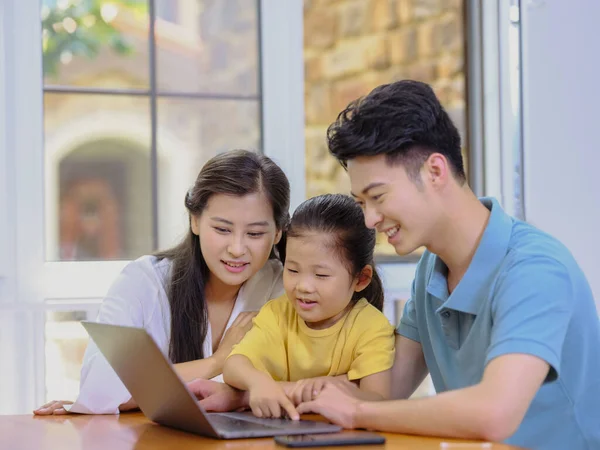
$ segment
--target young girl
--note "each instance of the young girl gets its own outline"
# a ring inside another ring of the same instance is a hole
[[[349,196],[328,194],[310,199],[301,204],[293,215],[288,233],[283,280],[285,295],[266,304],[254,320],[254,326],[233,350],[224,367],[224,381],[234,387],[249,392],[249,406],[257,417],[280,417],[283,409],[291,418],[297,419],[298,415],[290,398],[298,402],[311,400],[311,391],[296,398],[293,386],[277,382],[300,382],[301,389],[306,392],[304,379],[314,379],[311,388],[315,388],[320,377],[343,376],[358,383],[361,390],[373,399],[388,399],[390,392],[390,370],[394,357],[394,329],[381,311],[383,306],[383,294],[381,282],[373,268],[373,256],[376,232],[365,227],[362,209]]]
[[[193,187],[185,197],[185,205],[190,217],[190,228],[187,236],[178,246],[152,256],[144,256],[130,263],[115,281],[103,302],[98,317],[99,322],[145,328],[172,362],[183,379],[211,378],[221,374],[224,361],[231,350],[251,326],[252,315],[243,311],[257,311],[268,300],[279,296],[283,291],[281,283],[282,264],[277,257],[283,257],[284,243],[279,241],[289,218],[289,182],[281,169],[266,156],[247,151],[238,150],[224,153],[208,161],[202,169]],[[69,411],[83,413],[116,413],[137,407],[130,394],[91,340],[85,354],[81,374],[80,395]],[[73,402],[53,401],[33,412],[37,414],[65,414],[64,406]]]

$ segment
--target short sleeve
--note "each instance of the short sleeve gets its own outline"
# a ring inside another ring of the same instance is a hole
[[[411,291],[411,298],[406,302],[400,322],[397,328],[397,333],[407,338],[420,343],[421,341],[417,321],[415,303],[415,280],[413,280]]]
[[[383,314],[378,312],[376,318],[368,317],[368,326],[366,330],[362,332],[358,339],[358,343],[354,351],[354,356],[348,372],[348,378],[351,380],[357,380],[373,374],[385,371],[393,367],[395,342],[394,328]]]
[[[553,381],[559,376],[562,349],[567,329],[572,313],[572,284],[567,269],[557,261],[546,257],[534,257],[515,263],[499,281],[492,302],[492,329],[491,342],[487,353],[486,364],[496,357],[507,354],[520,353],[536,356],[547,362],[552,367],[545,381]]]
[[[131,396],[108,362],[101,353],[95,343],[90,339],[84,355],[80,380],[80,390],[77,400],[70,408],[71,412],[90,414],[118,414],[119,405],[129,400]],[[137,327],[144,327],[144,312],[140,296],[156,296],[157,292],[152,292],[151,284],[146,274],[139,266],[139,262],[131,262],[121,273],[113,283],[102,303],[97,318],[97,322],[117,325]]]
[[[253,326],[251,329],[238,344],[233,347],[230,356],[238,354],[245,356],[249,359],[255,368],[264,372],[268,373],[277,381],[287,380],[288,376],[287,369],[287,360],[283,334],[284,330],[280,324],[285,318],[279,306],[281,302],[288,299],[279,298],[266,303],[261,309],[259,313],[253,320]]]

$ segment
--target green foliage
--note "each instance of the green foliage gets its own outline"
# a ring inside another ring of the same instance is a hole
[[[57,76],[61,63],[61,58],[68,58],[76,56],[85,56],[89,58],[95,58],[103,47],[107,46],[119,54],[123,55],[132,54],[133,48],[121,33],[111,23],[116,11],[127,10],[132,13],[143,14],[148,12],[146,1],[138,0],[121,0],[117,1],[99,0],[44,0],[42,10],[43,54],[44,75]]]

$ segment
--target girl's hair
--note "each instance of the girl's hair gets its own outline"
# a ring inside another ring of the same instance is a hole
[[[216,194],[240,196],[258,192],[264,193],[272,207],[276,228],[284,232],[289,221],[290,188],[288,179],[279,166],[266,156],[246,150],[233,150],[221,154],[209,160],[202,168],[194,184],[185,197],[185,204],[190,216],[190,224],[193,216],[200,216],[211,197]],[[203,345],[207,334],[208,324],[208,315],[205,294],[206,283],[211,275],[202,253],[198,236],[193,233],[190,226],[188,233],[181,243],[173,248],[155,254],[159,260],[166,258],[172,262],[168,292],[171,314],[171,330],[169,354],[172,363],[180,363],[204,358]],[[282,237],[270,257],[285,260],[285,237]]]
[[[334,237],[333,247],[345,264],[351,276],[356,277],[366,265],[371,265],[373,269],[373,276],[369,285],[362,292],[355,292],[352,298],[354,302],[364,297],[374,306],[381,311],[383,309],[384,293],[381,280],[375,269],[373,258],[376,239],[375,230],[368,229],[365,224],[364,217],[361,207],[350,197],[340,194],[325,194],[306,200],[295,210],[287,233],[288,238],[301,237],[311,232],[328,233]]]

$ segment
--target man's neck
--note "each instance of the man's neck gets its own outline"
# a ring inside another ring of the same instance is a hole
[[[440,225],[436,231],[432,244],[428,246],[429,250],[439,256],[448,268],[449,288],[451,292],[467,270],[477,249],[489,219],[490,212],[479,200],[469,188],[465,186],[452,194],[443,202],[447,205],[445,219],[441,221]]]

